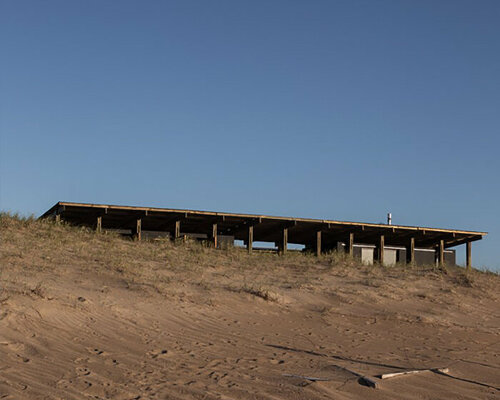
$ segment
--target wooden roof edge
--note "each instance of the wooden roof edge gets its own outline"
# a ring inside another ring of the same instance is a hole
[[[57,206],[71,206],[78,207],[103,208],[125,210],[168,212],[195,214],[213,216],[217,216],[234,217],[259,219],[291,221],[317,223],[341,225],[347,225],[359,227],[366,227],[388,229],[396,229],[420,231],[425,231],[443,233],[454,233],[458,234],[486,236],[488,232],[462,230],[435,228],[403,225],[393,225],[357,222],[307,218],[300,218],[251,214],[244,214],[184,209],[176,209],[153,207],[126,206],[106,204],[82,203],[59,201],[50,209],[40,216],[40,218],[50,215]]]
[[[468,242],[472,242],[480,240],[482,240],[483,236],[477,235],[472,235],[470,236],[461,238],[446,244],[446,248],[456,247],[457,246],[462,245]]]
[[[61,206],[61,202],[58,202],[55,204],[41,215],[38,219],[42,219],[47,217],[54,213],[57,208]]]

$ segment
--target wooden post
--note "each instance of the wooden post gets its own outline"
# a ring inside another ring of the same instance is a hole
[[[101,233],[102,231],[102,216],[98,216],[97,219],[96,227],[96,231],[97,233]]]
[[[380,237],[380,241],[378,251],[378,260],[381,265],[385,264],[384,263],[384,255],[385,239],[384,235],[381,235]]]
[[[466,267],[467,271],[470,271],[472,267],[471,253],[472,247],[472,241],[471,243],[470,241],[466,243]]]
[[[60,214],[56,214],[55,217],[55,221],[57,225],[58,223],[58,226],[61,222],[61,216]]]
[[[139,242],[141,239],[141,229],[142,221],[139,217],[136,222],[136,230],[135,232],[136,238]]]
[[[253,232],[254,228],[253,226],[249,226],[248,229],[248,234],[247,249],[249,254],[251,254],[253,249]]]
[[[287,251],[288,237],[288,228],[283,228],[282,232],[282,236],[279,243],[278,249],[280,254],[284,255]]]
[[[442,267],[445,265],[444,256],[444,240],[440,240],[439,245],[439,266]]]
[[[321,231],[317,231],[316,234],[316,255],[317,257],[321,256],[322,248],[322,233]]]
[[[348,246],[347,249],[349,256],[353,256],[354,238],[354,233],[350,233],[349,236]]]
[[[180,234],[180,228],[181,222],[182,221],[179,220],[175,221],[174,238],[175,239],[179,239],[181,235]]]
[[[415,238],[413,237],[411,238],[410,239],[410,243],[408,247],[406,249],[407,255],[406,253],[407,262],[408,264],[413,265],[415,264]]]
[[[212,226],[212,239],[214,247],[215,248],[217,248],[218,244],[217,226],[217,223],[214,223]]]
[[[287,250],[288,242],[288,228],[284,228],[283,231],[283,236],[282,241],[283,245],[282,252],[284,254],[286,254]]]

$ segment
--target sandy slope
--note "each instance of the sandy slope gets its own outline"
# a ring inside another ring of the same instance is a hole
[[[241,253],[177,247],[167,244],[134,243],[58,227],[10,222],[2,226],[0,314],[0,398],[11,399],[231,399],[322,399],[500,399],[500,337],[499,276],[477,273],[466,280],[458,269],[444,273],[359,267],[348,261],[291,256],[285,259],[270,255],[249,257]],[[430,372],[382,381],[378,389],[366,387],[347,369],[368,376],[408,369],[449,367],[449,377]],[[320,383],[283,375],[303,375],[331,379]]]

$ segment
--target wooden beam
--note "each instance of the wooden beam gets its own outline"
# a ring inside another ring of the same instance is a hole
[[[218,244],[217,224],[218,223],[214,223],[212,226],[212,239],[214,248],[217,248]]]
[[[254,229],[253,225],[252,225],[248,227],[248,232],[247,249],[249,254],[251,254],[253,249],[253,233]]]
[[[347,249],[349,256],[353,257],[354,239],[354,233],[349,233],[349,237]]]
[[[415,238],[411,236],[409,245],[406,248],[406,253],[407,263],[411,265],[414,265],[415,263]]]
[[[385,239],[384,235],[380,235],[380,239],[378,249],[378,260],[381,265],[385,264],[384,263],[384,255]]]
[[[322,233],[321,231],[317,231],[316,234],[316,256],[321,256],[322,249],[321,248],[322,244],[321,241],[322,237]]]
[[[472,258],[471,254],[472,248],[472,241],[471,243],[470,241],[466,243],[466,267],[467,271],[470,271],[472,267]]]
[[[96,227],[96,231],[97,233],[101,233],[102,231],[102,216],[98,216],[97,219]]]
[[[438,262],[440,267],[442,267],[445,265],[444,256],[444,240],[440,240],[439,243],[439,247],[438,252],[439,250],[439,255]]]

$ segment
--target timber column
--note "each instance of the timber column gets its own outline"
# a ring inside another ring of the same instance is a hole
[[[472,241],[471,243],[470,241],[466,243],[466,267],[467,271],[470,271],[472,267],[471,255],[472,245]]]
[[[321,256],[322,248],[322,233],[321,231],[317,231],[316,234],[316,255],[317,257]]]
[[[384,235],[381,235],[380,238],[378,249],[378,260],[381,265],[385,264],[384,263],[384,253],[385,239]]]
[[[218,238],[217,227],[217,223],[214,223],[212,226],[212,241],[214,248],[217,248],[218,244]]]
[[[440,240],[439,244],[438,253],[438,261],[439,267],[444,267],[445,263],[444,258],[444,240]]]
[[[253,226],[249,226],[248,228],[248,232],[247,249],[249,254],[251,254],[253,249],[253,234],[254,228]]]
[[[132,229],[134,238],[135,239],[139,241],[141,240],[141,236],[142,236],[141,232],[142,228],[142,221],[139,217],[136,221],[136,223],[135,228]]]
[[[175,220],[175,225],[174,229],[173,238],[174,240],[178,240],[180,237],[181,226],[181,222],[182,221],[178,220],[176,222]]]
[[[283,228],[281,233],[281,237],[280,240],[278,244],[278,250],[279,254],[283,255],[286,254],[287,250],[288,240],[288,228]]]
[[[406,254],[407,264],[414,265],[415,263],[415,239],[413,236],[410,240],[409,246],[406,247]]]
[[[349,233],[349,237],[348,242],[347,251],[350,257],[353,257],[354,239],[354,233]]]

